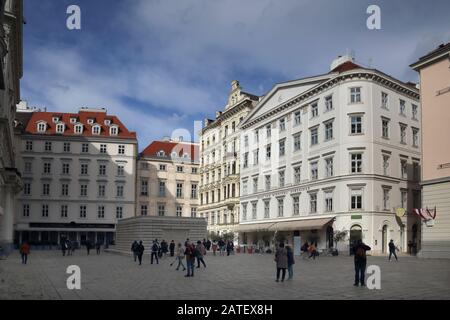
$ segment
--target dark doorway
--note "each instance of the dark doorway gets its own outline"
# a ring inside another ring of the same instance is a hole
[[[355,225],[351,227],[350,232],[350,244],[349,242],[350,248],[350,255],[352,255],[354,254],[353,249],[354,245],[359,241],[357,240],[362,240],[362,230],[361,226],[357,225]]]
[[[327,247],[328,248],[333,248],[334,246],[334,230],[332,226],[328,226],[326,231]]]

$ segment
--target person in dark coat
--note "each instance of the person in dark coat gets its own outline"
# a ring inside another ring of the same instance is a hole
[[[66,254],[66,250],[68,249],[67,247],[67,243],[66,239],[62,239],[61,242],[61,248],[63,256],[67,255]]]
[[[24,242],[20,247],[20,251],[22,262],[22,264],[27,264],[27,258],[30,253],[30,247],[27,242]]]
[[[234,249],[234,245],[232,241],[228,241],[226,248],[227,252],[227,256],[228,256],[232,253]]]
[[[288,263],[288,280],[292,280],[293,276],[293,266],[295,263],[293,251],[291,247],[290,246],[286,246],[287,255]]]
[[[396,249],[397,251],[398,249],[394,243],[395,242],[391,239],[388,246],[389,246],[389,261],[390,261],[393,254],[396,260],[397,262],[398,260],[396,253]]]
[[[357,285],[361,284],[361,286],[365,286],[365,273],[367,261],[366,252],[367,251],[371,250],[371,248],[363,243],[362,240],[358,240],[356,244],[353,249],[354,255],[355,275],[355,279],[354,286],[359,286]]]
[[[172,240],[169,246],[170,256],[173,257],[174,257],[175,249],[175,245],[174,240]]]
[[[132,251],[134,258],[135,263],[137,260],[137,249],[138,245],[139,245],[137,241],[135,241],[132,243],[131,250]]]
[[[90,249],[92,248],[91,241],[89,240],[87,240],[85,246],[86,246],[87,254],[88,256],[90,253]]]
[[[102,243],[99,239],[96,244],[96,252],[98,256],[101,252],[101,247]]]
[[[160,251],[160,247],[157,241],[158,240],[154,240],[151,249],[151,263],[152,265],[155,257],[156,261],[156,264],[159,264],[158,257],[158,255]]]
[[[187,275],[186,273],[185,277],[193,277],[194,275],[194,267],[196,256],[195,250],[195,246],[188,241],[187,240],[187,245],[185,248],[185,253],[187,265]]]
[[[138,245],[137,243],[137,245],[135,251],[138,259],[139,261],[139,265],[143,264],[142,263],[142,257],[145,249],[141,240]]]
[[[281,282],[284,282],[287,266],[288,268],[288,260],[287,251],[285,247],[283,242],[280,242],[279,246],[276,251],[275,256],[275,260],[277,268],[277,275],[276,282],[279,282],[280,277],[280,273],[282,273]]]
[[[211,247],[211,243],[212,244],[210,240],[208,239],[206,243],[206,250],[209,251]]]

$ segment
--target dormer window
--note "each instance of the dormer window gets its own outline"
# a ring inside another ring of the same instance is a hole
[[[77,134],[82,134],[83,132],[83,125],[81,124],[77,124],[76,126],[75,124],[74,132]]]
[[[52,122],[55,123],[59,122],[60,121],[59,117],[54,116],[53,118],[52,116]]]
[[[101,127],[98,125],[96,125],[92,127],[92,134],[97,135],[99,135],[101,131]]]
[[[111,124],[111,120],[107,119],[105,119],[104,122],[105,125],[109,126]]]
[[[57,124],[56,129],[56,133],[62,134],[63,132],[64,134],[65,126],[65,125],[61,123],[59,124]]]
[[[178,157],[177,153],[176,152],[172,152],[172,158],[174,158]]]
[[[114,126],[112,127],[110,127],[110,135],[114,136],[118,135],[118,127]]]
[[[87,122],[90,126],[91,125],[94,123],[94,119],[88,119]]]
[[[183,156],[183,158],[187,159],[188,157],[189,159],[189,155],[186,153],[184,153]]]
[[[47,124],[45,122],[41,122],[37,124],[37,130],[39,133],[43,133],[45,132],[47,128]]]
[[[72,118],[74,117],[70,118],[70,122],[71,124],[75,124],[77,122],[77,118]]]
[[[158,152],[157,155],[159,157],[164,157],[165,156],[165,152],[162,150]]]

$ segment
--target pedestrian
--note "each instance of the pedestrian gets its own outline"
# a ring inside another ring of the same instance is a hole
[[[101,246],[102,244],[100,240],[98,240],[96,244],[96,252],[98,256],[101,252]]]
[[[217,241],[215,240],[214,239],[212,245],[213,255],[216,256],[216,252],[218,247]]]
[[[156,261],[156,264],[159,264],[158,258],[158,254],[160,251],[160,245],[159,247],[158,243],[156,238],[153,242],[151,249],[151,263],[152,265],[155,257]]]
[[[160,257],[162,258],[166,256],[169,250],[168,249],[168,245],[166,241],[164,240],[162,240],[161,244]]]
[[[182,266],[184,272],[186,269],[186,268],[183,263],[183,261],[185,254],[185,250],[180,242],[179,244],[178,242],[178,247],[177,252],[176,261],[178,261],[178,264],[176,270],[178,271],[180,266]],[[170,266],[172,266],[175,261],[171,263]]]
[[[313,258],[314,261],[317,254],[317,252],[316,245],[313,243],[312,242],[308,249],[310,253],[309,260],[312,256]]]
[[[288,261],[287,252],[283,242],[280,242],[279,246],[276,251],[275,256],[275,260],[277,268],[276,278],[276,282],[279,282],[280,277],[280,273],[282,273],[281,278],[281,282],[284,282],[287,266],[288,268]]]
[[[209,251],[210,251],[211,245],[211,241],[208,239],[206,243],[206,250]]]
[[[218,243],[219,247],[220,256],[223,256],[225,251],[225,243],[223,239],[220,239]]]
[[[66,241],[66,245],[67,255],[70,256],[72,255],[72,246],[73,246],[72,242],[68,239]]]
[[[305,242],[302,247],[302,249],[301,247],[303,259],[306,259],[308,256],[309,249],[309,245],[308,242]]]
[[[62,238],[64,239],[61,239],[61,248],[63,256],[65,256],[66,255],[67,245],[66,239]]]
[[[184,244],[185,248],[187,247],[190,242],[189,238],[187,238]]]
[[[174,257],[175,249],[175,244],[174,240],[172,240],[169,246],[170,256],[173,257]]]
[[[134,258],[135,263],[137,260],[137,253],[138,255],[137,249],[138,245],[139,245],[137,241],[136,240],[132,243],[131,250],[132,251]]]
[[[88,255],[90,254],[91,244],[90,240],[87,240],[85,244],[86,245],[87,255]]]
[[[195,251],[194,253],[195,247],[188,241],[187,240],[187,245],[185,251],[186,260],[187,266],[187,275],[186,273],[185,277],[192,277],[194,276],[194,272],[195,256]]]
[[[205,247],[201,241],[199,241],[197,242],[197,246],[196,248],[198,252],[196,257],[197,259],[197,268],[200,268],[200,264],[201,262],[206,269],[206,265],[204,261],[204,255],[206,254],[206,250]]]
[[[140,266],[142,263],[142,257],[145,249],[141,240],[138,245],[137,243],[137,245],[135,251],[138,258],[139,264]]]
[[[20,250],[20,251],[22,262],[22,264],[27,264],[27,260],[28,256],[30,253],[30,247],[27,242],[25,242],[21,245]]]
[[[396,250],[399,250],[397,246],[394,243],[393,239],[391,239],[389,243],[389,261],[391,261],[391,258],[393,254],[396,260],[397,262],[398,260],[396,253]]]
[[[227,256],[228,256],[232,253],[234,249],[234,245],[232,241],[228,241],[227,244],[226,248],[227,252]]]
[[[361,286],[365,286],[365,271],[367,262],[366,251],[371,250],[371,248],[363,243],[362,240],[358,240],[356,245],[355,245],[353,249],[354,255],[355,275],[355,279],[354,286],[358,286],[360,282]]]
[[[287,260],[288,260],[287,264],[288,268],[288,280],[292,280],[293,278],[293,266],[295,263],[293,251],[291,247],[292,246],[286,246],[287,256]]]

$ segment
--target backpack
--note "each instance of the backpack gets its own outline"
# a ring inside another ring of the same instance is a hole
[[[365,256],[365,250],[362,246],[359,246],[356,248],[355,257],[361,258],[364,258]]]
[[[200,252],[196,247],[192,252],[192,256],[196,258],[200,256]]]
[[[152,247],[152,251],[155,252],[159,251],[158,250],[158,246],[155,242]]]

